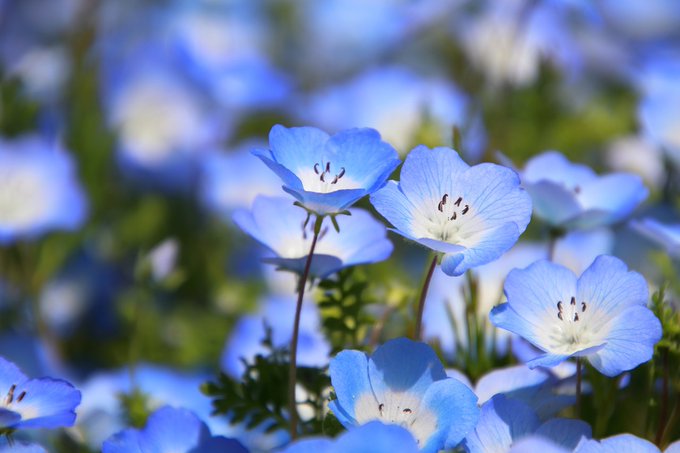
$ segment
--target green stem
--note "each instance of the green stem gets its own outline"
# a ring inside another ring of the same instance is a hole
[[[296,305],[293,330],[290,346],[290,358],[288,380],[288,402],[290,417],[290,435],[292,440],[296,440],[297,434],[298,415],[295,396],[297,375],[296,371],[297,349],[300,319],[305,288],[311,266],[312,259],[323,221],[323,217],[317,215],[314,229],[314,233],[310,249],[302,276],[301,276],[298,289],[298,297]]]
[[[421,341],[421,329],[425,303],[428,290],[430,282],[436,266],[438,257],[435,255],[432,260],[427,272],[422,288],[418,304],[416,320],[414,339],[417,341]]]
[[[577,381],[576,384],[576,403],[575,410],[577,419],[579,416],[580,418],[581,410],[582,382],[582,366],[581,359],[577,357],[576,362],[577,369],[576,370]]]

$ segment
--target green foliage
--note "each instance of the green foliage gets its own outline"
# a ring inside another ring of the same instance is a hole
[[[126,420],[129,425],[136,428],[140,428],[144,427],[151,412],[149,408],[148,400],[148,396],[139,389],[135,388],[129,393],[120,393],[118,396]]]
[[[664,285],[660,290],[653,294],[652,299],[652,310],[661,322],[663,330],[663,335],[661,341],[656,346],[657,352],[662,349],[667,349],[671,355],[680,356],[680,313],[672,307],[665,297],[666,288]]]
[[[223,373],[219,376],[217,381],[205,383],[202,388],[203,393],[213,398],[214,413],[228,416],[233,424],[244,423],[247,429],[253,429],[264,424],[266,433],[281,429],[286,431],[289,427],[287,413],[287,396],[285,390],[287,386],[289,357],[287,349],[275,348],[271,341],[271,332],[269,328],[267,336],[263,342],[270,354],[256,356],[252,364],[246,363],[246,369],[241,379],[237,380]],[[324,394],[329,385],[329,379],[324,369],[298,366],[297,371],[297,382],[306,392],[307,399],[297,403],[310,406],[314,412],[314,416],[309,420],[300,420],[299,428],[303,434],[321,433],[323,429],[323,410],[325,402]]]
[[[332,346],[334,354],[345,348],[356,347],[362,343],[362,339],[368,326],[373,325],[375,320],[362,309],[373,301],[367,291],[369,284],[367,280],[361,276],[359,271],[353,267],[339,272],[336,279],[328,279],[319,283],[319,288],[323,290],[323,295],[319,303],[324,331]]]

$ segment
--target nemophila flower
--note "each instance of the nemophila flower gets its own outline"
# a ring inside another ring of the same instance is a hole
[[[621,434],[600,440],[588,439],[583,440],[574,451],[576,453],[642,453],[661,453],[658,447],[646,440],[630,434]],[[672,453],[673,449],[669,446],[665,453]]]
[[[266,339],[267,328],[271,329],[271,339],[274,347],[280,348],[288,345],[292,336],[295,301],[293,295],[267,298],[263,303],[258,314],[241,316],[228,339],[222,354],[221,364],[224,371],[235,378],[240,378],[245,370],[245,363],[252,363],[257,354],[267,355],[268,349],[261,343]],[[320,329],[320,317],[317,305],[311,301],[303,301],[299,330],[297,358],[297,364],[301,366],[310,366],[325,367],[328,363],[330,351],[330,346]]]
[[[680,224],[665,224],[651,218],[645,218],[639,221],[632,221],[631,226],[637,231],[664,248],[669,254],[676,258],[680,257]]]
[[[521,439],[517,442],[513,444],[507,453],[533,453],[537,452],[546,453],[570,453],[570,450],[567,449],[546,438],[539,435],[531,435]]]
[[[295,197],[304,208],[320,215],[340,213],[364,196],[373,192],[382,186],[387,178],[400,162],[397,154],[392,146],[382,141],[378,132],[369,128],[344,130],[332,136],[318,129],[310,127],[287,128],[277,124],[270,130],[269,141],[270,149],[256,149],[253,153],[265,162],[283,181],[283,189]]]
[[[114,435],[103,443],[102,453],[129,453],[133,452],[146,453],[187,453],[199,451],[203,453],[215,453],[227,451],[237,453],[248,451],[237,441],[220,436],[212,437],[208,428],[195,414],[186,409],[176,408],[165,406],[153,413],[148,419],[146,425],[143,429],[127,429]]]
[[[447,148],[436,148],[431,150],[424,146],[418,146],[409,153],[401,170],[401,181],[392,181],[371,196],[371,201],[378,212],[394,225],[394,231],[435,251],[444,254],[441,264],[443,271],[449,275],[461,275],[468,269],[490,262],[498,258],[515,243],[528,224],[531,214],[531,200],[524,190],[520,188],[518,175],[510,169],[495,164],[485,163],[470,167],[458,155],[454,150]]]
[[[22,442],[18,442],[14,441],[10,442],[6,440],[0,440],[0,453],[49,453],[43,447],[37,444],[30,444]]]
[[[12,363],[0,357],[0,429],[54,428],[72,426],[76,418],[75,408],[81,403],[81,393],[69,383],[63,380],[48,378],[30,379],[26,376]]]
[[[422,452],[432,452],[455,447],[474,426],[479,414],[474,393],[464,384],[453,378],[448,378],[436,354],[428,345],[403,338],[389,341],[378,348],[370,357],[361,351],[346,350],[339,353],[330,363],[331,382],[338,398],[328,405],[340,422],[348,428],[375,420],[399,425],[409,430],[416,440]]]
[[[310,96],[309,102],[301,104],[299,114],[302,119],[330,131],[362,126],[372,127],[379,131],[385,140],[394,145],[401,155],[405,155],[426,130],[428,138],[437,143],[449,143],[453,141],[453,124],[465,129],[462,134],[463,146],[468,156],[481,154],[485,139],[480,119],[472,116],[471,107],[468,97],[446,79],[434,77],[424,77],[406,68],[398,66],[389,66],[370,70],[342,84],[323,88]]]
[[[314,221],[307,222],[307,212],[294,205],[288,198],[256,197],[251,211],[239,210],[234,213],[233,219],[238,226],[272,251],[275,256],[264,260],[284,269],[299,273],[303,272],[314,233]],[[350,210],[350,216],[342,216],[336,219],[340,228],[339,232],[335,230],[329,218],[323,221],[311,266],[310,273],[316,277],[323,278],[345,267],[366,263],[372,263],[384,260],[391,254],[393,247],[387,236],[386,228],[365,210],[355,208]]]
[[[599,176],[586,165],[570,163],[560,152],[549,151],[529,159],[522,174],[522,184],[531,195],[536,215],[551,226],[557,228],[591,228],[615,223],[627,217],[649,194],[638,175],[623,173],[616,173]]]
[[[490,317],[494,325],[518,334],[546,353],[529,362],[530,367],[542,366],[549,367],[554,366],[573,356],[587,358],[594,367],[607,376],[613,376],[637,366],[652,357],[655,343],[661,339],[661,326],[659,321],[646,306],[649,298],[647,283],[640,274],[628,270],[623,262],[611,256],[599,256],[579,278],[571,271],[564,267],[547,261],[539,261],[524,269],[514,269],[507,277],[504,288],[508,301],[492,310]]]
[[[87,209],[85,196],[78,181],[73,161],[65,151],[35,135],[31,135],[11,140],[0,139],[0,245],[12,242],[18,239],[32,239],[52,230],[74,230],[81,226],[85,219]]]
[[[500,453],[512,451],[512,446],[523,438],[533,435],[543,437],[572,452],[583,438],[590,438],[592,434],[590,426],[581,420],[567,419],[552,419],[542,423],[535,412],[527,405],[521,401],[507,398],[502,395],[497,395],[482,405],[480,417],[475,429],[466,436],[463,446],[468,453]]]
[[[358,427],[353,428],[334,439],[318,438],[307,438],[294,443],[281,452],[284,453],[343,453],[347,452],[360,453],[419,453],[420,449],[412,435],[408,430],[396,425],[384,424],[378,421],[372,421]]]

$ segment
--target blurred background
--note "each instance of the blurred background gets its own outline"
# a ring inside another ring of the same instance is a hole
[[[680,163],[680,4],[675,0],[439,0],[237,0],[165,1],[119,0],[0,0],[0,353],[32,376],[51,375],[70,379],[85,393],[77,427],[50,440],[59,451],[95,451],[123,414],[135,413],[131,402],[114,397],[131,389],[125,368],[138,363],[137,386],[168,387],[165,397],[197,393],[196,411],[210,412],[210,401],[197,388],[221,369],[238,375],[240,354],[228,351],[235,332],[262,334],[262,316],[278,317],[270,299],[291,299],[295,280],[260,263],[264,250],[236,227],[230,218],[235,209],[250,208],[256,194],[283,195],[278,178],[248,151],[267,146],[267,135],[273,124],[316,126],[330,133],[354,126],[373,127],[404,156],[416,145],[455,146],[470,164],[490,160],[522,167],[528,158],[551,148],[602,173],[622,171],[640,174],[652,194],[638,212],[672,223],[677,217],[677,167]],[[403,334],[426,260],[426,251],[392,236],[396,248],[390,260],[360,267],[361,278],[371,282],[371,298],[383,306],[370,312],[379,318],[387,311],[395,316],[381,338]],[[579,259],[596,250],[612,250],[656,284],[675,274],[668,257],[629,227],[621,223],[599,234],[598,243],[572,253]],[[534,220],[522,241],[545,241],[548,230]],[[319,314],[312,312],[309,331],[317,330]],[[229,432],[225,424],[215,422],[213,431]]]

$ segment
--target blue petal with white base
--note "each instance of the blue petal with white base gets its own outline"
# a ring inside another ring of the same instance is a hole
[[[587,358],[594,367],[607,376],[613,376],[633,368],[651,359],[655,344],[661,339],[661,323],[646,306],[649,296],[646,282],[640,274],[628,270],[625,264],[615,257],[601,255],[577,278],[568,268],[546,261],[539,261],[522,270],[513,270],[507,277],[504,289],[508,302],[493,309],[490,316],[492,324],[520,335],[546,353],[527,363],[531,367],[539,366],[552,367],[573,356]]]
[[[303,272],[314,234],[314,219],[306,222],[307,214],[304,210],[294,205],[290,199],[258,196],[254,201],[252,210],[237,210],[232,217],[238,226],[268,248],[275,256],[264,260],[281,268],[299,273]],[[386,227],[363,209],[354,208],[349,210],[351,216],[339,216],[336,220],[340,229],[338,233],[334,228],[330,219],[324,219],[316,247],[310,270],[312,275],[323,278],[343,268],[359,264],[379,262],[388,258],[394,248],[387,237]]]
[[[373,192],[382,186],[391,173],[400,163],[396,149],[382,141],[378,132],[372,129],[349,129],[330,136],[321,130],[311,127],[287,128],[277,124],[270,132],[269,141],[270,149],[257,149],[252,151],[281,178],[284,184],[283,189],[291,194],[308,210],[320,215],[335,214],[343,211],[364,196]]]
[[[659,449],[652,443],[631,434],[622,434],[603,439],[599,441],[595,440],[583,440],[574,451],[576,453],[661,453]]]
[[[80,404],[82,394],[69,383],[62,380],[49,378],[29,379],[12,363],[0,357],[0,428],[18,429],[29,428],[52,428],[72,426],[76,418],[75,408]]]
[[[529,195],[520,187],[518,175],[513,171],[498,165],[486,163],[470,167],[458,155],[454,150],[447,148],[430,149],[420,145],[410,152],[401,170],[401,179],[399,183],[392,181],[371,196],[371,201],[377,211],[393,225],[397,233],[444,255],[441,268],[449,275],[461,275],[468,269],[493,261],[512,247],[528,224],[531,214],[531,201]]]
[[[370,358],[360,351],[342,351],[330,362],[330,378],[338,398],[329,405],[340,422],[348,428],[375,420],[398,425],[408,429],[423,452],[433,452],[456,446],[474,426],[478,417],[477,398],[467,386],[455,379],[447,377],[442,365],[431,348],[425,344],[399,337],[380,346]]]

